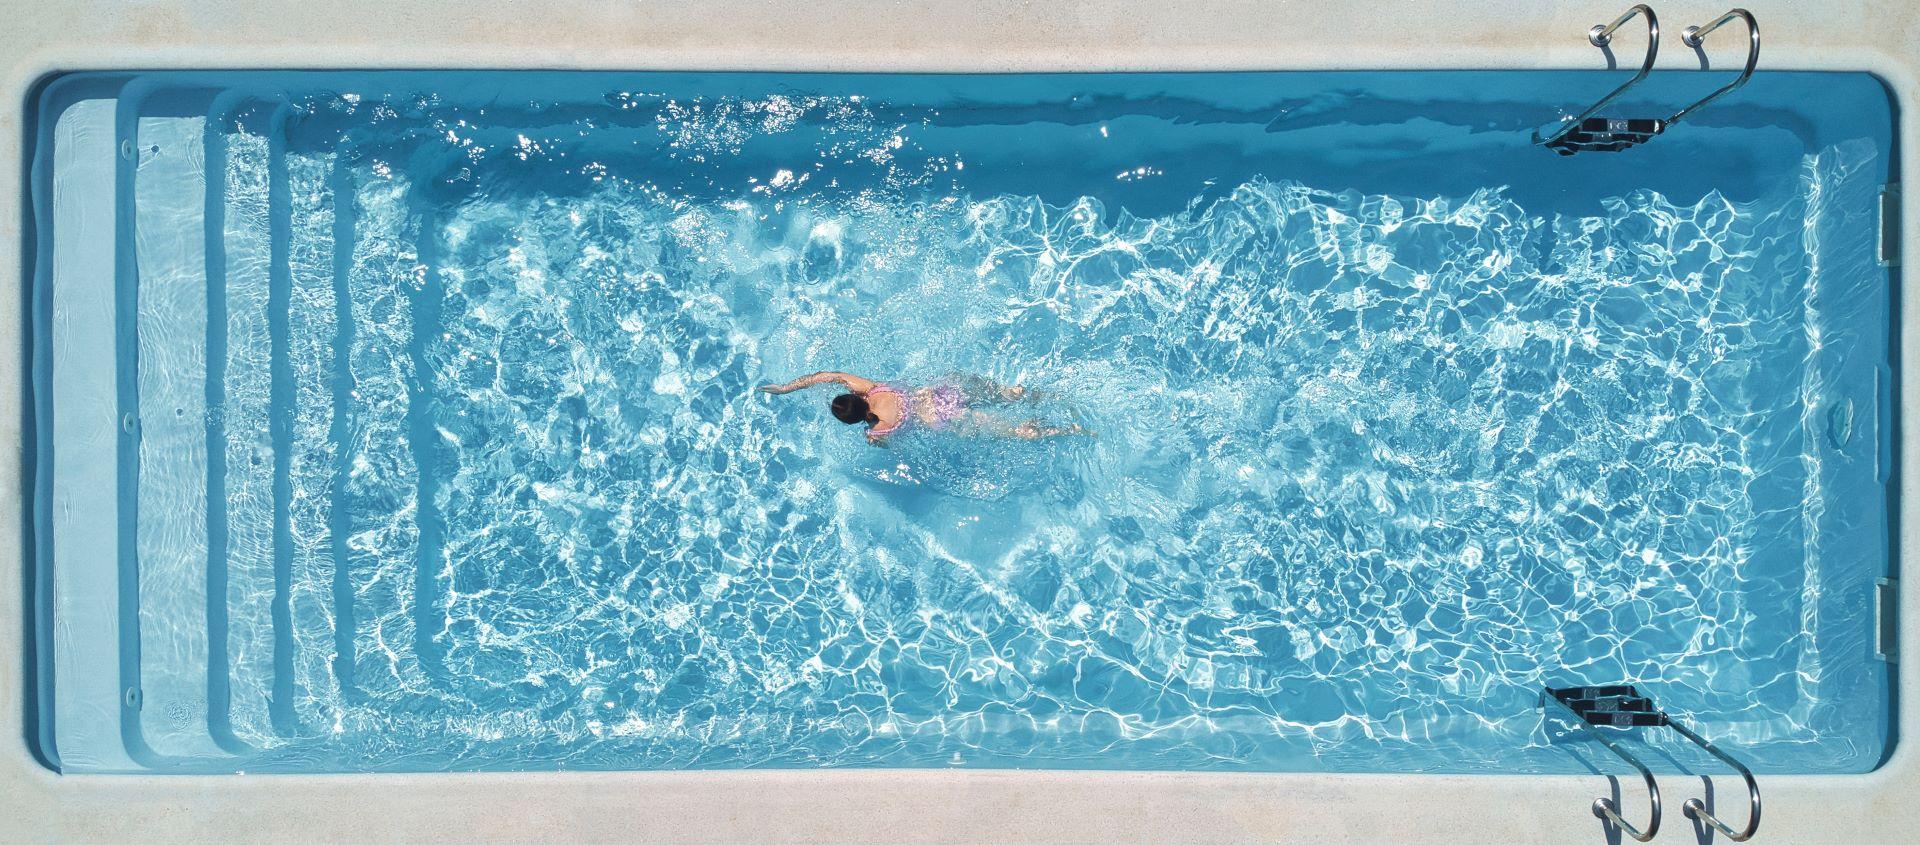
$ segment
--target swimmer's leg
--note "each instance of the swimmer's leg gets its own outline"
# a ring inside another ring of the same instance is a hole
[[[1036,440],[1060,436],[1081,435],[1093,436],[1094,432],[1077,424],[1058,426],[1052,425],[1041,419],[1029,419],[1016,424],[987,414],[973,413],[968,419],[975,431],[993,436],[1006,437],[1025,440]]]
[[[1094,432],[1077,424],[1071,424],[1064,426],[1050,426],[1039,419],[1025,421],[1012,429],[1012,435],[1021,439],[1032,440],[1063,436],[1082,435],[1093,436]]]
[[[1017,385],[1002,385],[977,375],[961,373],[952,373],[947,378],[948,382],[958,388],[972,400],[986,402],[1004,402],[1035,401],[1050,398],[1049,394]]]

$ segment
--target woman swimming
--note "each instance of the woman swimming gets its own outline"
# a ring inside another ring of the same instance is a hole
[[[1051,426],[1036,418],[1013,424],[995,415],[976,410],[976,406],[1042,399],[1045,395],[1019,386],[1003,386],[976,376],[952,376],[932,386],[918,387],[878,382],[841,372],[818,372],[783,384],[761,386],[762,392],[783,394],[830,382],[844,386],[848,392],[836,396],[829,405],[834,416],[845,424],[868,423],[867,441],[876,444],[914,424],[931,429],[957,428],[969,433],[982,433],[1031,440],[1055,436],[1090,433],[1079,425]]]

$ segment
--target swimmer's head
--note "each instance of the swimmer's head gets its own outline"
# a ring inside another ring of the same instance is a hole
[[[864,397],[853,393],[844,393],[834,398],[830,405],[833,415],[843,423],[854,424],[865,422],[871,425],[877,423],[877,418],[871,412],[868,403]]]

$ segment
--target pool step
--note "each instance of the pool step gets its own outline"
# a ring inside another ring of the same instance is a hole
[[[285,232],[288,281],[286,365],[290,378],[291,413],[287,415],[288,518],[287,522],[290,653],[287,702],[295,732],[305,735],[330,730],[341,720],[342,694],[338,654],[343,653],[333,528],[333,492],[337,484],[335,435],[343,431],[348,409],[336,407],[337,379],[342,353],[336,349],[338,304],[335,289],[336,215],[331,179],[333,152],[289,152],[284,128],[292,116],[284,111],[276,117],[273,185],[286,199],[284,212],[276,202],[276,233]]]
[[[41,702],[44,729],[39,742],[50,763],[66,771],[136,771],[143,767],[132,757],[124,729],[137,688],[127,685],[134,667],[122,664],[123,644],[133,637],[123,609],[118,523],[112,519],[121,496],[117,443],[124,437],[116,405],[115,254],[100,245],[112,243],[119,211],[116,120],[121,80],[67,80],[51,82],[43,100],[32,185],[36,219],[46,221],[36,233],[43,259],[35,267],[35,317],[50,334],[51,380],[36,386],[36,423],[53,436],[41,459],[57,463],[59,472],[39,474],[36,502],[51,529],[35,539],[51,547],[40,575],[57,628],[37,612],[36,642],[42,651]]]
[[[407,347],[416,335],[411,290],[420,283],[415,239],[418,221],[406,204],[408,184],[398,177],[383,177],[356,159],[350,149],[337,153],[331,180],[336,202],[335,294],[340,303],[336,317],[337,347],[346,351],[336,410],[346,410],[336,479],[333,528],[337,562],[344,564],[344,590],[336,594],[342,626],[351,618],[351,652],[341,656],[351,695],[390,700],[428,687],[415,650],[416,573],[420,546],[420,522],[416,519],[420,481],[411,445],[410,414],[419,398],[413,357]]]
[[[135,481],[132,521],[137,594],[134,616],[138,641],[131,646],[138,658],[137,739],[160,765],[227,757],[235,750],[211,729],[209,657],[207,355],[206,115],[212,93],[143,82],[131,84],[118,102],[119,169],[118,200],[133,213],[120,216],[121,302],[133,301],[131,335],[138,347],[135,367],[122,366],[120,393],[122,411],[133,413],[133,471],[121,473]],[[120,314],[124,339],[129,315]]]
[[[209,538],[209,619],[212,653],[211,719],[216,736],[224,732],[243,751],[275,744],[271,704],[277,652],[275,614],[276,444],[270,435],[275,414],[271,406],[270,317],[272,247],[268,216],[268,119],[272,107],[232,91],[216,100],[208,119],[208,370]]]

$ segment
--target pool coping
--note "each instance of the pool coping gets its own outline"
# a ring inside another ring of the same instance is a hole
[[[898,770],[215,776],[61,776],[36,762],[25,740],[23,447],[0,459],[19,491],[0,538],[0,711],[0,841],[520,841],[561,836],[582,841],[1092,842],[1131,841],[1604,841],[1606,832],[1586,807],[1611,787],[1600,776],[1565,776]],[[13,104],[0,109],[0,161],[20,162],[25,101],[38,79],[62,70],[200,68],[472,68],[988,72],[1038,71],[1598,68],[1601,59],[1581,34],[1626,3],[1493,10],[1467,3],[1418,2],[1364,14],[1355,3],[1332,15],[1281,2],[1167,2],[1143,8],[1117,0],[1053,4],[863,0],[774,10],[746,0],[658,4],[496,0],[307,3],[156,0],[136,3],[2,0],[11,26],[0,31],[1,81]],[[1766,36],[1761,69],[1868,71],[1882,79],[1905,105],[1920,86],[1920,6],[1876,1],[1755,5]],[[1889,842],[1919,821],[1920,750],[1900,741],[1884,766],[1863,775],[1767,776],[1763,841]],[[2,297],[7,361],[0,369],[7,436],[23,446],[23,297]],[[1713,18],[1723,3],[1656,4],[1669,38],[1662,69],[1690,66],[1678,29]],[[1678,802],[1702,794],[1699,781],[1667,777],[1668,814],[1659,841],[1684,841],[1696,835]],[[24,168],[0,166],[0,192],[16,199],[0,212],[0,230],[20,242]],[[1913,477],[1901,474],[1898,517],[1900,557],[1918,536]],[[1920,255],[1920,197],[1902,196],[1902,253]],[[1898,377],[1910,388],[1920,359],[1920,338],[1901,332]],[[1898,610],[1901,639],[1920,637],[1920,600],[1909,589]],[[1920,127],[1909,108],[1897,110],[1899,146],[1920,144]],[[0,278],[21,279],[22,250],[0,250]],[[1899,699],[1918,700],[1920,672],[1897,673]],[[1920,737],[1917,708],[1900,707],[1897,734]],[[1902,463],[1920,449],[1920,433],[1901,431]],[[1736,781],[1716,779],[1721,807],[1733,807]],[[1901,298],[1901,326],[1915,325],[1920,303]],[[1632,783],[1622,783],[1632,813],[1642,813]]]

